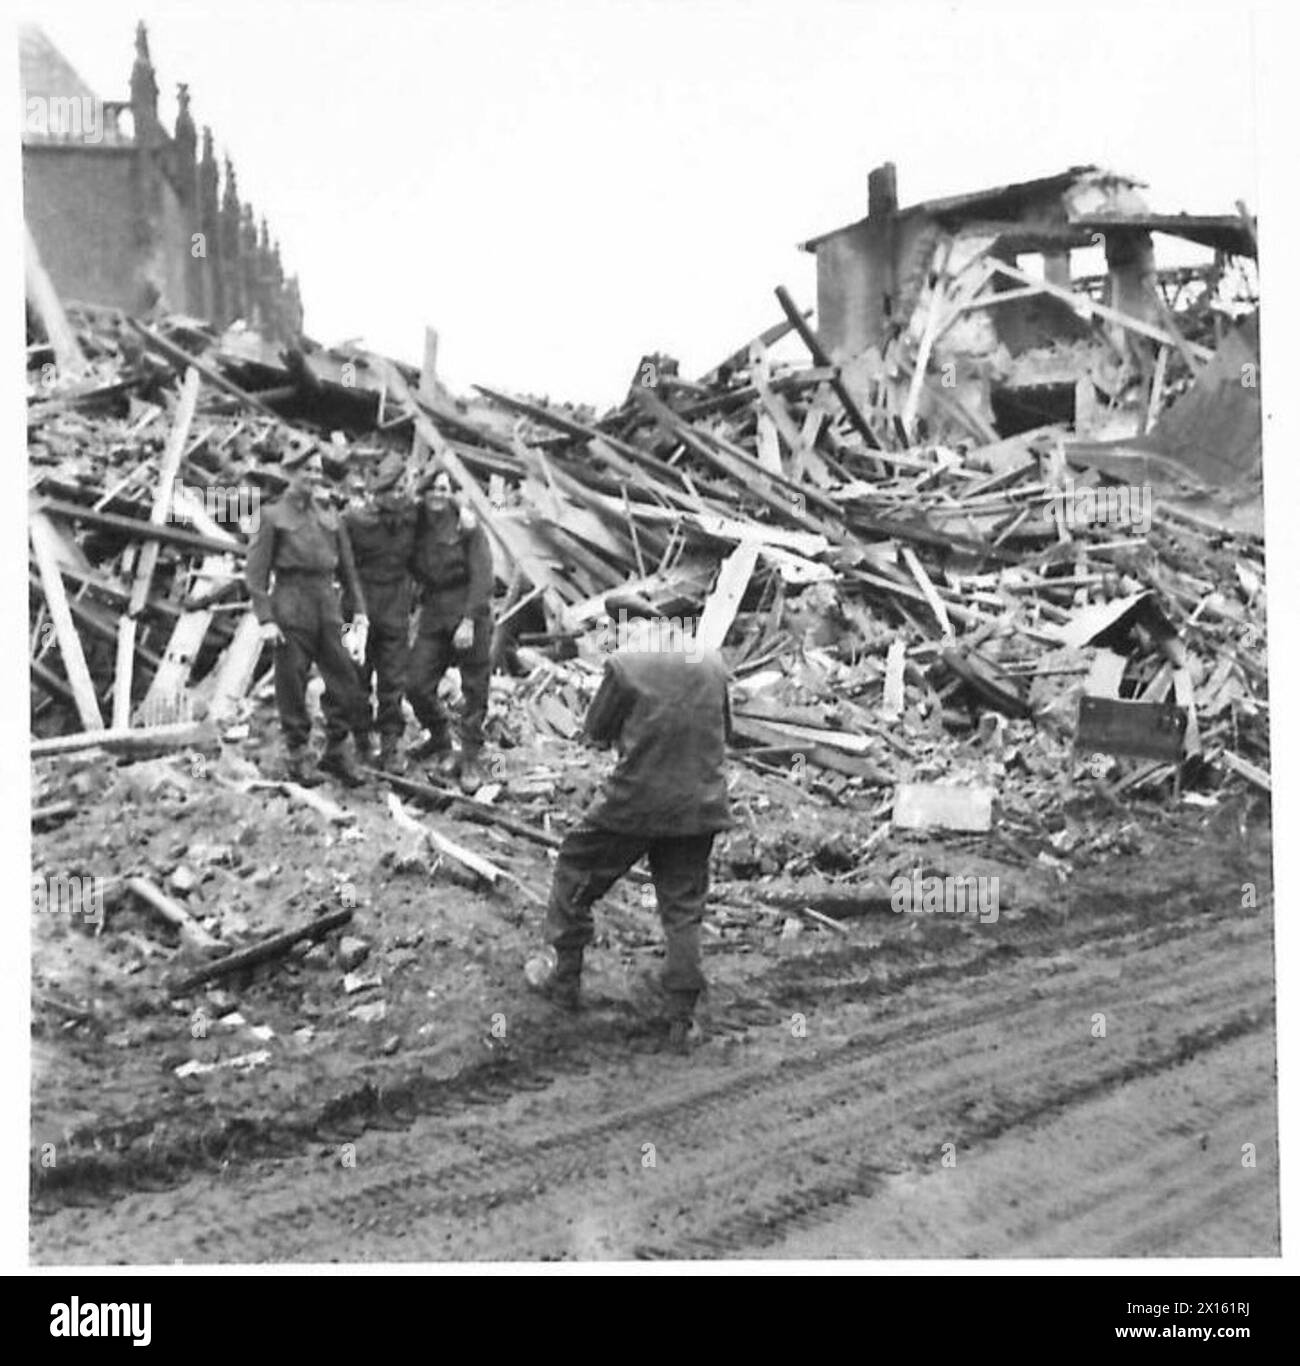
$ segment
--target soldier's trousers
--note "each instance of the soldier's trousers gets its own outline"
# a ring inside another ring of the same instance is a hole
[[[366,717],[376,722],[375,727],[384,738],[400,739],[406,726],[402,705],[406,690],[409,657],[410,605],[409,587],[405,582],[388,585],[362,581],[369,615],[369,626],[364,661],[356,666],[363,694]],[[376,708],[372,713],[370,699],[373,679]]]
[[[592,908],[595,902],[643,856],[648,856],[666,942],[666,962],[662,982],[669,994],[692,1000],[706,985],[701,966],[700,936],[709,883],[709,860],[715,834],[663,837],[615,832],[583,822],[565,836],[557,856],[547,913],[546,936],[560,957],[559,974],[565,971],[566,950],[580,950],[592,941],[594,928]]]
[[[326,686],[322,706],[326,721],[326,741],[331,747],[341,744],[350,732],[366,728],[365,705],[353,662],[343,644],[340,596],[332,575],[278,571],[271,599],[273,618],[285,638],[275,646],[274,664],[275,696],[285,743],[291,750],[305,746],[310,738],[311,723],[305,699],[312,664],[318,667]]]
[[[462,747],[467,754],[476,755],[483,746],[483,726],[488,707],[491,666],[492,617],[488,612],[473,618],[474,634],[469,650],[457,653],[453,645],[455,623],[449,626],[426,620],[426,612],[422,611],[408,665],[408,697],[417,718],[436,740],[445,740],[449,734],[447,713],[437,695],[439,684],[447,669],[454,664],[460,671],[463,700],[460,728]]]

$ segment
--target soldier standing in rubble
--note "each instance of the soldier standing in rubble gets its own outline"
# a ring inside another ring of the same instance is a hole
[[[410,643],[411,586],[409,564],[415,543],[417,508],[401,487],[406,463],[396,453],[385,456],[369,482],[365,505],[346,514],[344,522],[368,612],[369,626],[364,658],[358,669],[368,721],[376,722],[380,740],[379,765],[389,771],[401,773],[405,763],[399,748],[405,726],[403,711]],[[365,763],[374,759],[369,726],[357,738],[358,750]],[[343,614],[349,615],[353,605],[350,593],[344,591]],[[371,677],[375,685],[377,712],[370,711]]]
[[[596,745],[614,745],[621,757],[598,799],[562,842],[553,876],[545,934],[555,953],[553,972],[535,982],[545,997],[563,1010],[578,1010],[584,949],[593,940],[593,904],[644,855],[648,857],[666,942],[666,963],[656,991],[668,1020],[670,1044],[684,1052],[698,1035],[693,1013],[705,983],[701,965],[700,935],[709,883],[709,859],[716,834],[732,825],[725,774],[726,745],[732,733],[726,667],[717,651],[656,631],[655,608],[633,595],[615,594],[606,599],[607,614],[618,621],[619,648],[607,661],[604,677],[583,724],[586,738]]]
[[[457,503],[450,471],[439,463],[425,477],[420,486],[421,502],[411,566],[420,599],[419,618],[409,664],[409,700],[418,719],[428,732],[426,739],[410,751],[414,759],[435,762],[457,773],[463,792],[474,793],[484,780],[480,764],[491,672],[493,564],[486,533],[472,509]],[[440,680],[453,663],[459,667],[463,697],[460,727],[461,753],[454,763],[447,715],[437,695]]]
[[[305,696],[312,663],[318,667],[325,683],[326,746],[318,767],[353,787],[361,782],[347,748],[348,732],[365,732],[365,700],[343,638],[343,618],[336,578],[341,576],[348,588],[355,630],[365,626],[365,599],[357,577],[348,538],[340,516],[321,502],[323,471],[320,452],[310,445],[287,456],[281,465],[288,476],[288,488],[282,499],[265,509],[247,557],[246,580],[263,639],[274,643],[275,696],[285,747],[285,773],[290,780],[312,786],[319,780],[307,767],[307,749],[311,725]]]

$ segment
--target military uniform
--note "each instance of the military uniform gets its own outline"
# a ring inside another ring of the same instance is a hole
[[[413,504],[405,503],[393,509],[367,508],[349,512],[344,519],[366,605],[369,626],[364,660],[358,667],[368,720],[372,717],[369,701],[372,677],[375,685],[377,712],[373,719],[387,751],[398,743],[406,726],[402,706],[407,684],[411,604],[410,558],[414,547],[417,512]],[[344,612],[353,605],[345,592]]]
[[[716,833],[732,826],[724,769],[730,722],[726,666],[716,651],[701,649],[687,654],[679,650],[616,653],[607,663],[605,676],[584,722],[587,737],[596,744],[615,743],[621,756],[601,795],[559,849],[547,912],[547,938],[557,951],[556,988],[575,1004],[584,948],[594,936],[592,905],[644,855],[648,857],[666,942],[666,963],[662,979],[671,1019],[689,1021],[705,981],[701,967],[700,934],[709,882],[709,858]]]
[[[463,760],[475,761],[483,745],[483,727],[488,705],[491,668],[493,564],[486,532],[472,512],[462,512],[454,505],[436,516],[422,508],[410,566],[420,594],[419,618],[409,664],[408,696],[416,716],[428,731],[434,750],[449,746],[448,718],[437,695],[439,683],[449,666],[459,666],[464,702],[460,726]],[[464,618],[473,622],[473,639],[467,650],[458,653],[453,642],[455,631]]]
[[[337,755],[346,743],[348,732],[364,731],[366,723],[363,698],[354,667],[342,640],[343,619],[336,577],[342,575],[355,609],[365,613],[365,598],[356,573],[348,537],[338,514],[312,500],[289,495],[265,509],[247,557],[246,578],[258,622],[278,624],[284,638],[275,646],[275,695],[283,734],[291,759],[302,754],[310,737],[310,719],[306,703],[306,687],[313,662],[325,681],[326,755]]]

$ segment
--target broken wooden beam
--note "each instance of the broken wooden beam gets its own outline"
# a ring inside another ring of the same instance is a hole
[[[226,393],[278,423],[283,423],[283,419],[270,407],[254,395],[242,389],[213,366],[128,316],[125,321],[144,339],[146,347],[155,351],[183,371],[187,368],[193,367],[207,380]]]
[[[387,799],[389,810],[394,819],[402,828],[426,838],[439,853],[455,862],[492,886],[507,875],[500,867],[447,837],[431,826],[423,824],[410,816],[395,793],[389,793]]]
[[[324,914],[309,925],[283,932],[210,963],[181,981],[171,993],[175,996],[186,995],[205,983],[225,977],[286,953],[295,944],[304,939],[317,939],[349,923],[354,915],[352,909],[345,908]]]
[[[186,550],[223,553],[230,551],[241,554],[246,553],[247,547],[243,541],[234,547],[223,541],[168,524],[155,525],[146,519],[99,511],[87,506],[37,495],[33,500],[34,509],[68,521],[81,521],[91,525],[125,533],[128,537],[165,542]]]
[[[314,789],[290,781],[256,780],[246,784],[245,790],[276,790],[292,801],[312,809],[334,824],[347,825],[354,823],[356,819],[355,813],[349,811]]]
[[[1243,759],[1231,751],[1225,749],[1217,757],[1224,767],[1244,778],[1264,791],[1271,793],[1271,777],[1267,771]]]
[[[994,260],[994,266],[997,271],[1022,284],[1037,287],[1037,291],[1061,300],[1082,316],[1094,316],[1136,332],[1162,345],[1170,345],[1180,350],[1184,349],[1196,359],[1207,363],[1215,353],[1210,349],[1174,336],[1125,313],[1094,301],[1085,294],[1079,294],[1052,284],[1044,280],[1038,280],[1001,260]]]
[[[74,623],[62,579],[58,553],[58,535],[46,517],[38,511],[29,517],[29,533],[47,606],[55,631],[64,668],[75,698],[80,721],[87,730],[102,731],[103,719],[94,685]]]
[[[830,929],[842,935],[851,935],[851,928],[807,906],[796,906],[796,913],[822,927]]]
[[[744,541],[725,559],[720,567],[714,588],[705,602],[696,631],[696,642],[706,648],[717,650],[721,648],[738,611],[757,562],[759,547],[755,541]]]
[[[834,366],[833,362],[805,321],[804,317],[783,286],[777,286],[776,296],[793,328],[797,331],[817,366]],[[840,376],[837,366],[831,384],[851,423],[870,448],[879,450],[881,446]]]
[[[385,781],[398,791],[437,804],[454,803],[458,817],[484,825],[493,825],[531,841],[553,849],[559,847],[561,840],[553,834],[502,814],[484,803],[442,787],[408,778],[370,767],[363,767],[361,771],[377,779]]]
[[[158,540],[147,540],[140,548],[131,594],[126,611],[118,620],[117,656],[114,680],[112,724],[116,729],[129,726],[134,666],[135,644],[139,617],[146,605],[160,551]],[[172,488],[177,476],[196,410],[200,384],[199,372],[191,366],[186,371],[175,416],[160,463],[149,523],[157,528],[166,522],[172,506]]]
[[[955,633],[946,608],[938,594],[933,583],[910,546],[904,544],[900,549],[900,554],[922,593],[946,640],[955,639]]]
[[[127,877],[125,886],[161,918],[179,930],[183,937],[197,947],[206,948],[218,945],[220,941],[206,931],[191,914],[144,876]]]
[[[91,748],[101,748],[112,751],[142,750],[160,746],[175,747],[201,743],[211,738],[210,729],[204,724],[183,722],[122,729],[98,729],[45,739],[32,739],[30,751],[32,758],[47,757],[72,753]]]

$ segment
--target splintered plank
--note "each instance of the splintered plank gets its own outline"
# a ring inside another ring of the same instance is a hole
[[[780,397],[771,389],[768,358],[763,348],[755,344],[750,355],[751,380],[759,398],[764,413],[774,424],[790,455],[789,475],[797,481],[803,477],[807,453],[801,429],[791,416]]]
[[[697,641],[707,648],[720,649],[733,622],[750,581],[758,558],[759,546],[756,541],[744,541],[722,562],[714,588],[705,603],[696,634]]]
[[[158,719],[170,711],[183,709],[192,668],[215,614],[210,607],[184,612],[177,621],[144,700],[143,712],[146,718]],[[238,541],[212,520],[189,489],[177,489],[173,511],[188,518],[199,530],[215,539],[227,538],[233,550],[240,548]],[[231,556],[213,554],[205,556],[193,581],[192,594],[201,598],[226,579],[235,568]]]
[[[209,715],[215,723],[228,719],[235,709],[235,703],[244,696],[252,682],[257,663],[263,648],[260,625],[251,609],[241,619],[233,637],[214,669],[206,676],[196,691],[201,695],[206,694]]]
[[[780,456],[780,443],[777,426],[771,416],[765,412],[760,412],[757,416],[757,441],[756,448],[758,461],[768,473],[782,473]]]
[[[46,516],[34,511],[29,518],[29,533],[48,610],[53,623],[60,653],[82,725],[89,731],[102,731],[104,723],[93,683],[73,620],[58,561],[58,535]]]
[[[883,694],[880,714],[888,719],[896,719],[903,714],[905,703],[904,673],[906,660],[906,645],[902,639],[896,638],[890,644],[886,660]]]
[[[665,433],[685,443],[698,455],[739,487],[745,487],[756,498],[784,518],[797,524],[812,532],[825,534],[827,529],[802,511],[803,496],[777,491],[772,485],[793,482],[765,472],[757,460],[745,453],[742,458],[722,449],[681,419],[647,389],[637,387],[634,391],[635,398]]]
[[[280,792],[294,802],[312,809],[335,825],[350,825],[355,823],[356,817],[354,813],[347,810],[315,790],[290,781],[258,780],[247,784],[245,790],[271,790]]]
[[[156,352],[176,366],[195,370],[212,384],[249,407],[281,424],[282,418],[258,397],[242,389],[218,370],[171,341],[146,327],[132,317],[125,320],[142,338],[147,348]]]
[[[129,725],[136,636],[139,616],[145,608],[160,550],[159,541],[150,539],[141,548],[131,595],[126,611],[119,620],[112,723],[119,728]],[[159,526],[166,522],[171,507],[172,493],[196,410],[200,384],[200,373],[192,365],[186,372],[175,417],[160,464],[150,519],[150,525]]]
[[[1086,295],[1073,292],[1034,278],[1000,260],[995,260],[995,270],[1024,285],[1036,287],[1036,291],[1059,299],[1084,316],[1094,316],[1136,332],[1163,345],[1171,345],[1200,361],[1210,361],[1214,354],[1210,349],[1184,340],[1129,315],[1092,300]]]
[[[791,324],[801,337],[816,365],[835,368],[831,384],[851,423],[870,448],[879,450],[880,444],[844,383],[837,368],[806,322],[804,317],[784,287],[778,286],[775,291],[777,299]]]
[[[903,425],[910,438],[915,439],[917,411],[922,387],[936,336],[945,299],[944,272],[951,247],[951,242],[945,242],[937,249],[933,283],[921,339],[917,351],[915,366],[904,405],[902,416]]]
[[[438,333],[432,327],[426,327],[425,332],[423,360],[420,376],[419,391],[422,396],[431,399],[436,397],[436,375],[438,340]],[[423,466],[429,455],[429,444],[417,427],[413,434],[411,454],[418,468]]]
[[[1170,348],[1165,344],[1159,348],[1152,380],[1147,410],[1143,430],[1148,433],[1153,429],[1160,414],[1167,365]],[[1189,366],[1194,372],[1194,367]]]
[[[1271,792],[1271,778],[1268,772],[1226,749],[1219,754],[1218,759],[1224,766],[1267,792]]]
[[[494,885],[507,875],[501,868],[455,842],[432,827],[418,821],[409,814],[395,793],[388,793],[387,802],[392,818],[402,828],[425,837],[439,853],[457,863],[490,885]]]
[[[954,631],[947,610],[928,575],[910,546],[902,545],[900,549],[900,554],[916,582],[941,629],[945,639],[954,638]]]
[[[353,912],[349,907],[321,915],[309,925],[275,935],[259,943],[237,951],[207,965],[175,985],[174,994],[179,995],[187,994],[204,983],[230,975],[282,955],[300,940],[321,938],[326,934],[347,924],[353,918]]]
[[[201,723],[170,723],[162,725],[121,729],[96,729],[76,734],[31,740],[30,754],[34,758],[72,753],[91,748],[103,748],[111,751],[140,752],[159,747],[178,747],[201,743],[210,738],[210,730]]]
[[[205,930],[192,915],[146,878],[137,876],[127,879],[126,887],[159,916],[179,930],[184,937],[196,946],[204,948],[216,946],[220,942]]]

